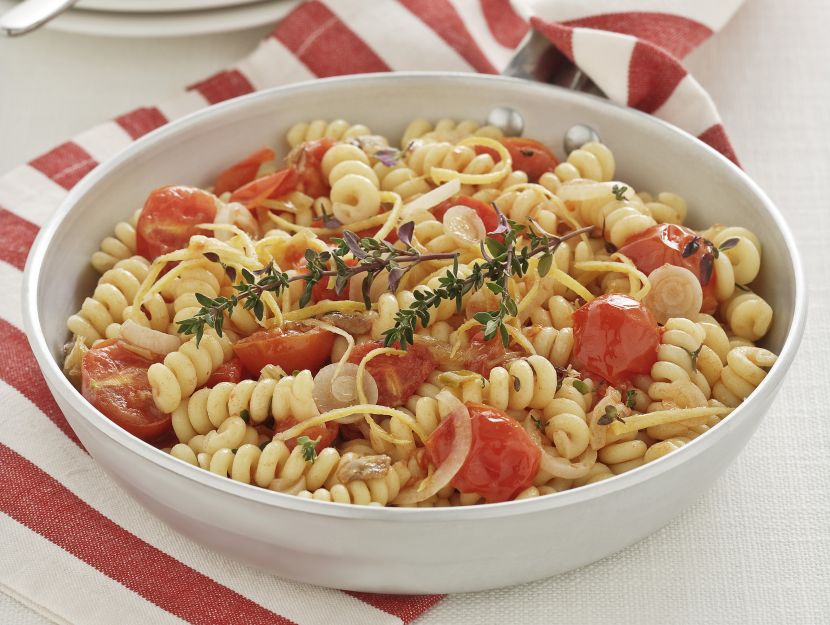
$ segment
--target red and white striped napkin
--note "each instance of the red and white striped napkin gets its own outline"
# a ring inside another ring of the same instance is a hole
[[[165,102],[135,110],[93,128],[0,178],[0,451],[0,588],[57,622],[89,625],[187,623],[200,624],[340,623],[365,625],[410,623],[441,600],[442,596],[387,596],[329,590],[278,579],[214,553],[171,531],[125,495],[97,466],[80,445],[47,390],[22,330],[20,303],[21,273],[32,240],[71,188],[92,169],[150,130],[204,106],[261,89],[314,78],[354,73],[405,70],[446,70],[497,73],[504,69],[531,25],[587,74],[611,99],[644,110],[686,129],[731,158],[735,157],[710,98],[678,61],[725,24],[743,0],[531,0],[510,4],[509,0],[330,0],[305,2],[288,15],[249,57]]]

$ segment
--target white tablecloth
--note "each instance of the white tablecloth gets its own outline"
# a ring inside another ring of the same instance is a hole
[[[448,597],[419,620],[419,625],[537,623],[619,624],[714,623],[817,625],[830,622],[830,377],[830,288],[823,256],[830,240],[830,71],[830,4],[823,0],[788,3],[772,0],[751,0],[722,32],[690,57],[687,65],[716,100],[745,169],[765,188],[790,221],[805,260],[810,296],[808,326],[801,352],[774,406],[747,448],[712,491],[672,524],[636,546],[591,566],[552,579],[499,591]],[[156,101],[244,55],[268,29],[212,37],[153,41],[86,38],[41,31],[18,41],[0,40],[0,172],[32,157],[97,122],[138,106]],[[50,621],[0,593],[0,624],[40,625]]]

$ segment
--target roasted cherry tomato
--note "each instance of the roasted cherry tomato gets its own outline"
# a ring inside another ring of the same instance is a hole
[[[296,447],[299,436],[307,436],[310,440],[314,440],[320,437],[320,441],[315,446],[316,453],[319,453],[326,447],[330,446],[337,436],[339,431],[339,424],[335,421],[331,421],[326,423],[308,428],[301,434],[296,437],[284,441],[286,445],[290,450]],[[277,423],[276,432],[282,432],[287,430],[297,424],[296,420],[289,418],[290,419]]]
[[[671,224],[659,224],[629,239],[619,251],[633,261],[639,270],[647,275],[652,271],[666,264],[670,264],[690,270],[700,281],[703,291],[702,313],[712,313],[718,307],[715,291],[714,266],[706,267],[706,262],[712,262],[714,258],[703,259],[710,251],[704,241],[693,231],[683,226]],[[683,258],[683,252],[697,237],[699,246],[689,255]]]
[[[328,195],[330,188],[327,178],[323,174],[321,165],[323,156],[336,142],[329,137],[325,137],[318,140],[307,142],[297,147],[291,156],[292,162],[295,162],[299,173],[299,180],[297,184],[297,190],[315,198]]]
[[[531,484],[537,472],[541,459],[541,450],[535,445],[522,427],[513,419],[500,410],[483,404],[467,403],[472,429],[472,442],[470,451],[462,467],[451,481],[452,485],[463,493],[478,493],[489,503],[510,500]],[[452,447],[455,434],[453,420],[447,419],[427,438],[426,447],[430,461],[437,466],[448,456]]]
[[[491,232],[498,227],[498,216],[493,206],[468,196],[458,195],[443,202],[432,209],[432,214],[437,220],[442,222],[445,214],[451,207],[459,205],[466,206],[473,209],[481,220],[484,226],[486,232]]]
[[[517,137],[508,137],[500,140],[511,154],[513,170],[521,170],[527,173],[530,182],[536,182],[544,173],[553,171],[560,162],[548,147],[542,143],[533,139]]]
[[[250,374],[258,376],[262,368],[269,364],[277,365],[289,374],[294,371],[308,369],[314,374],[329,361],[335,335],[318,327],[299,323],[260,331],[234,343],[233,347],[234,351]]]
[[[197,228],[197,224],[214,222],[217,210],[215,196],[197,188],[181,186],[168,186],[154,190],[147,199],[138,220],[136,230],[136,246],[138,254],[152,260],[161,255],[186,247],[191,237],[196,234],[211,235],[210,231]]]
[[[649,373],[656,359],[662,333],[650,311],[639,302],[625,295],[617,294],[608,294],[599,297],[579,308],[573,313],[574,331],[574,341],[573,354],[575,366],[584,373],[597,375],[615,386],[625,383],[635,374]]]
[[[471,335],[469,345],[464,354],[464,365],[465,369],[476,372],[484,376],[488,376],[493,368],[499,366],[504,362],[507,351],[499,335],[488,340],[485,340],[483,330],[477,330]]]
[[[237,383],[241,381],[244,375],[243,364],[240,358],[235,357],[221,365],[214,371],[204,386],[211,388],[222,382],[228,382]]]
[[[342,292],[338,294],[334,288],[329,288],[330,279],[325,277],[313,286],[312,291],[311,301],[316,303],[323,300],[344,301],[349,299],[349,290],[348,285],[344,288]],[[355,266],[357,263],[357,259],[345,259],[346,266]]]
[[[294,190],[298,182],[299,177],[296,168],[288,167],[272,174],[261,177],[235,190],[230,197],[230,202],[239,202],[252,209],[257,206],[266,199],[278,198],[287,194]]]
[[[144,440],[156,439],[166,433],[171,427],[171,415],[161,412],[155,405],[147,375],[148,367],[155,362],[133,352],[115,338],[101,343],[86,353],[82,362],[82,395],[108,418],[130,433]]]
[[[553,171],[560,162],[548,147],[542,143],[532,139],[520,137],[506,137],[499,140],[507,149],[511,156],[513,170],[521,170],[527,173],[530,182],[536,182],[544,173]],[[501,159],[497,152],[491,148],[483,146],[474,146],[477,154],[489,154],[497,162]]]
[[[244,159],[219,174],[214,186],[214,193],[218,196],[228,192],[232,192],[255,179],[261,165],[265,162],[270,161],[275,159],[275,152],[270,148],[262,148],[249,155]]]
[[[371,374],[377,384],[378,390],[378,404],[393,407],[403,405],[437,366],[429,352],[424,346],[416,344],[407,346],[405,356],[387,355],[381,355],[370,360],[366,366],[367,372]],[[357,364],[371,351],[383,346],[382,342],[376,341],[356,346],[350,355],[349,362]]]

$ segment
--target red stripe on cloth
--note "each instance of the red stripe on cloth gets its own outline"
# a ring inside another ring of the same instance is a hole
[[[399,0],[399,2],[422,21],[440,37],[477,71],[484,73],[498,73],[497,69],[491,64],[469,32],[459,14],[448,0]]]
[[[299,6],[282,20],[271,35],[293,52],[317,77],[324,77],[347,74],[391,71],[390,67],[372,49],[332,12],[318,1],[310,1]]]
[[[552,22],[547,22],[534,16],[531,20],[531,26],[539,31],[561,52],[572,62],[574,61],[573,48],[573,28]]]
[[[698,136],[699,139],[721,153],[737,165],[740,166],[738,159],[733,147],[730,142],[722,124],[717,124],[712,126]]]
[[[253,86],[243,74],[238,70],[233,69],[220,72],[201,82],[188,86],[186,90],[193,91],[198,91],[211,105],[228,99],[251,93],[255,90]]]
[[[62,144],[28,163],[36,169],[64,188],[69,190],[98,164],[85,150],[75,143],[70,141]]]
[[[480,0],[481,8],[489,29],[498,43],[511,49],[517,46],[528,31],[528,24],[514,11],[510,0]]]
[[[407,625],[419,617],[442,600],[445,595],[388,595],[359,592],[347,592],[352,596],[361,600],[372,606],[399,618]]]
[[[5,262],[22,271],[31,246],[38,231],[38,227],[30,222],[1,207],[0,208],[0,260]]]
[[[687,73],[677,60],[652,44],[637,40],[633,49],[629,65],[628,76],[628,105],[643,111],[651,113],[658,109],[672,94],[681,80],[685,77]]]
[[[658,13],[642,12],[627,12],[623,13],[608,13],[561,22],[569,26],[592,28],[630,35],[649,42],[680,58],[685,56],[714,33],[713,31],[703,24],[681,16]]]
[[[132,139],[136,139],[153,130],[166,124],[168,120],[157,107],[142,107],[115,118],[115,122],[121,126],[130,136]]]
[[[30,400],[40,410],[71,440],[80,447],[82,446],[54,399],[41,373],[27,339],[23,333],[7,321],[0,318],[0,378]]]
[[[0,509],[17,521],[152,603],[194,625],[281,625],[293,623],[202,574],[142,540],[107,518],[21,455],[0,443],[0,464],[5,468],[0,474]]]

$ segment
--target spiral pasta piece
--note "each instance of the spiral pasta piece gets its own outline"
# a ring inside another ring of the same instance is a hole
[[[137,209],[133,214],[130,219],[116,224],[113,235],[106,237],[101,243],[99,250],[92,254],[91,263],[95,270],[102,274],[113,268],[118,261],[125,260],[136,254],[136,227],[138,219],[141,213],[141,209]]]
[[[378,162],[373,168],[379,180],[381,190],[393,192],[399,195],[404,203],[432,190],[430,184],[423,176],[419,175],[412,169],[403,165],[399,165],[394,167],[388,167]]]
[[[615,172],[615,160],[613,154],[609,148],[603,144],[595,142],[585,143],[581,148],[571,152],[566,161],[559,164],[554,171],[556,177],[563,182],[580,178],[603,182],[612,180]]]
[[[67,327],[74,334],[81,337],[87,346],[107,337],[107,329],[112,323],[119,324],[123,321],[123,313],[132,302],[149,270],[149,262],[141,256],[135,256],[119,261],[99,278],[98,283],[92,296],[85,299],[79,312],[68,318]]]
[[[178,350],[167,355],[162,363],[155,363],[148,369],[148,379],[152,389],[153,398],[156,405],[162,412],[171,413],[177,408],[182,400],[190,397],[196,388],[204,384],[217,368],[232,357],[233,351],[229,340],[225,336],[221,337],[211,332],[204,335],[198,345],[195,338],[183,344]]]
[[[716,400],[729,407],[734,407],[740,404],[763,380],[767,374],[767,369],[775,363],[777,356],[768,350],[758,347],[739,346],[732,349],[727,356],[727,366],[722,370],[721,379],[715,384],[713,395]]]
[[[560,367],[566,367],[569,363],[574,343],[573,327],[564,327],[559,329],[537,325],[533,325],[522,329],[522,333],[529,339],[536,353],[544,357],[554,365]]]
[[[529,408],[544,408],[554,397],[557,387],[557,375],[554,365],[546,358],[540,355],[532,355],[528,357],[515,360],[505,367],[494,367],[485,379],[483,385],[477,379],[460,386],[460,396],[464,401],[483,402],[501,410],[521,410]]]
[[[739,291],[722,303],[720,308],[721,313],[731,329],[739,338],[751,341],[756,341],[764,337],[772,324],[773,311],[770,305],[761,297],[753,292],[743,292]]]
[[[340,141],[372,134],[369,128],[362,124],[353,125],[342,119],[332,121],[318,120],[294,124],[289,130],[286,136],[286,140],[290,147],[293,148],[305,142],[318,140],[325,137]]]
[[[503,136],[502,131],[494,126],[483,125],[473,120],[463,120],[458,122],[444,118],[434,124],[424,119],[417,119],[410,122],[403,134],[401,142],[401,148],[407,148],[413,140],[419,139],[426,141],[455,143],[470,136],[479,136],[497,139]]]
[[[529,224],[531,219],[536,222],[546,231],[550,233],[557,233],[558,221],[555,211],[555,202],[546,196],[541,187],[535,186],[528,186],[527,188],[508,191],[498,197],[494,203],[508,218],[523,224]]]
[[[708,380],[697,368],[697,359],[706,336],[704,329],[691,320],[683,318],[672,318],[666,322],[658,351],[658,359],[652,367],[650,374],[654,382],[649,388],[649,395],[656,401],[674,401],[675,405],[685,408],[704,406],[711,392]],[[681,400],[678,389],[683,381],[690,381],[698,388],[697,392],[686,387]]]

